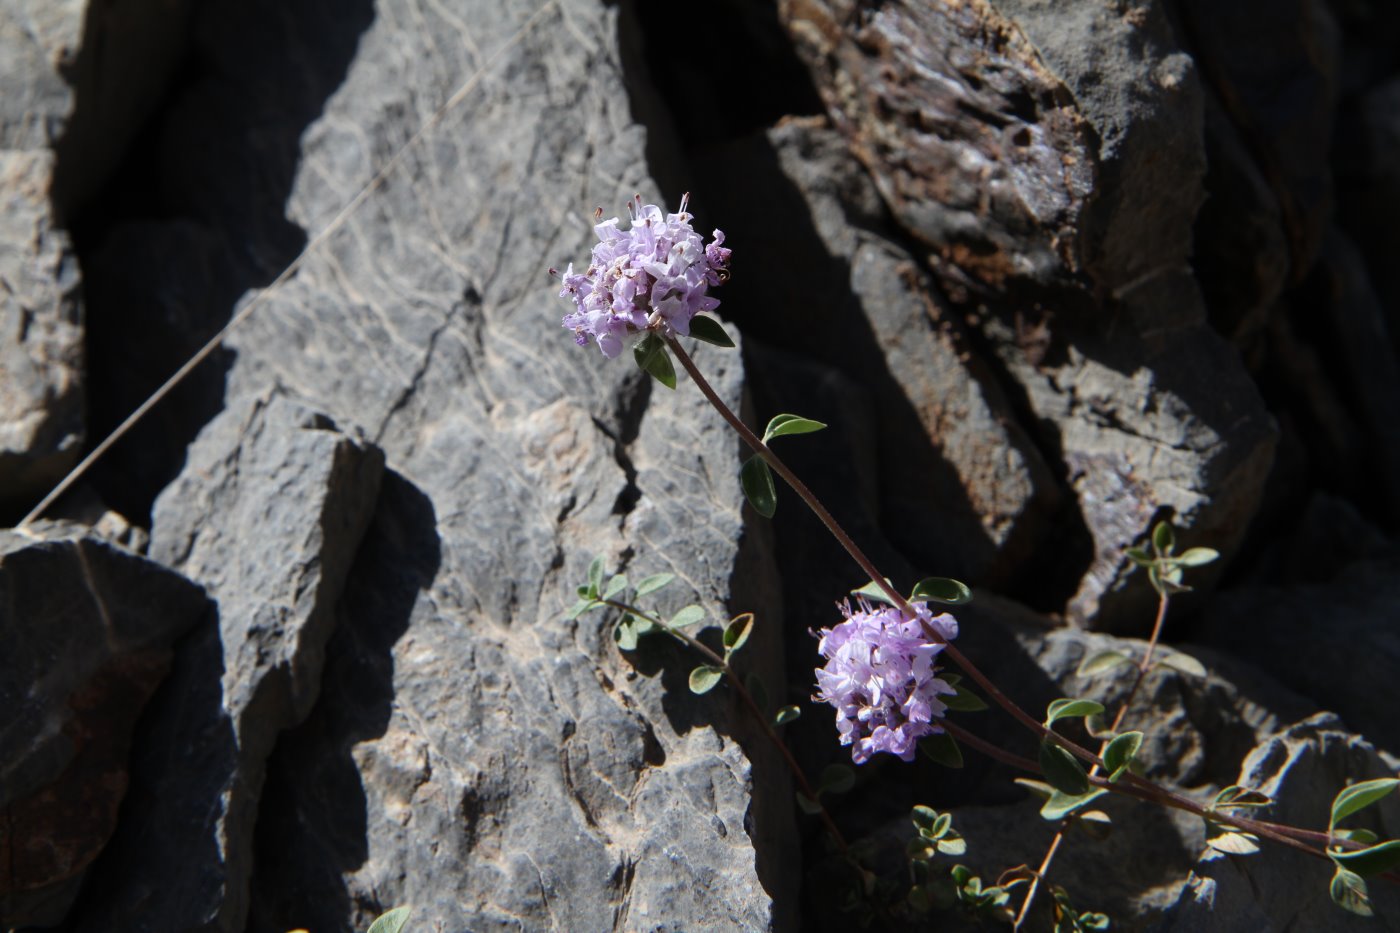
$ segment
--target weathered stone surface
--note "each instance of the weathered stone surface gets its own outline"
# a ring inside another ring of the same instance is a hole
[[[122,827],[82,903],[74,930],[242,930],[246,924],[254,826],[266,761],[279,734],[306,718],[318,694],[326,644],[334,627],[334,610],[377,497],[384,457],[377,449],[339,431],[329,419],[275,393],[241,401],[209,425],[192,448],[185,472],[157,501],[150,554],[204,585],[217,604],[217,619],[185,641],[138,753],[137,779]]]
[[[960,322],[932,296],[930,284],[890,229],[882,230],[854,212],[879,200],[872,183],[848,152],[840,134],[817,123],[792,121],[769,132],[768,139],[784,172],[808,204],[816,231],[836,268],[846,270],[853,307],[828,309],[826,317],[860,320],[868,328],[903,404],[876,403],[875,447],[879,452],[879,512],[891,541],[930,571],[990,585],[1005,583],[1044,533],[1057,496],[1052,476],[1034,446],[1018,426],[992,373],[973,356]],[[817,313],[809,301],[800,298],[773,308],[798,330]],[[827,291],[827,302],[839,301],[840,292]],[[882,384],[871,378],[872,391],[881,392]]]
[[[61,921],[88,868],[112,835],[128,783],[128,749],[139,714],[167,672],[176,639],[203,617],[209,605],[199,588],[164,567],[89,536],[79,526],[42,522],[23,531],[0,531],[0,640],[5,647],[0,665],[0,704],[7,712],[0,730],[0,842],[0,926],[48,926]]]
[[[587,256],[593,205],[617,211],[636,190],[657,201],[643,162],[644,131],[632,122],[616,54],[619,9],[588,0],[528,9],[459,1],[426,8],[396,1],[379,6],[362,36],[348,34],[337,11],[299,8],[298,35],[314,36],[322,18],[332,38],[303,49],[317,75],[348,50],[346,78],[284,164],[298,165],[287,214],[310,234],[320,231],[383,161],[461,87],[467,92],[371,198],[234,335],[226,398],[236,412],[277,385],[348,430],[359,428],[385,451],[390,472],[349,579],[316,712],[273,755],[257,828],[251,929],[363,929],[376,911],[406,902],[423,928],[771,928],[792,903],[781,859],[755,856],[754,837],[784,839],[792,802],[780,771],[754,780],[726,690],[696,701],[684,687],[693,658],[665,644],[622,658],[597,614],[569,624],[561,618],[589,561],[598,552],[636,576],[672,567],[682,576],[661,607],[699,601],[716,620],[728,610],[756,609],[773,629],[745,650],[760,667],[776,668],[776,599],[741,510],[735,439],[689,384],[673,393],[652,385],[629,364],[577,348],[558,322],[564,308],[545,269]],[[274,3],[210,8],[228,57],[226,80],[189,88],[170,125],[215,140],[269,125],[277,154],[289,126],[275,99],[247,113],[235,88],[264,82],[235,52],[259,47],[261,21],[283,22]],[[191,189],[228,173],[205,217],[240,255],[277,256],[291,238],[246,199],[256,151],[230,144],[226,159],[186,165],[170,182]],[[208,753],[197,774],[236,776],[230,799],[249,800],[240,720],[200,719],[238,685],[237,650],[225,643],[192,695],[172,727],[192,729]],[[83,920],[182,927],[192,903],[214,905],[196,919],[214,929],[239,922],[233,859],[169,899],[114,872],[106,893],[125,908],[150,893],[163,908],[134,917],[105,909],[95,893]],[[196,550],[229,566],[263,567],[269,543],[210,517],[197,522]],[[187,861],[219,867],[218,846],[252,815],[221,805],[222,818],[185,846]],[[742,401],[741,357],[708,348],[696,358],[733,406]],[[164,821],[132,817],[129,852],[163,834]],[[123,235],[173,239],[176,222],[123,227]],[[162,529],[160,500],[153,550],[178,555]],[[231,505],[210,495],[191,514],[225,512]],[[246,579],[226,581],[237,592],[269,588]]]
[[[875,177],[898,220],[932,248],[948,283],[1003,289],[1022,279],[1042,284],[1067,283],[1083,270],[1105,289],[1118,289],[1183,263],[1189,248],[1189,225],[1200,199],[1199,86],[1189,57],[1176,49],[1160,2],[1125,9],[1103,4],[1048,5],[1033,2],[889,3],[867,13],[849,0],[787,0],[782,16],[810,64],[829,109]]]
[[[0,516],[18,517],[76,461],[83,438],[82,347],[82,314],[77,270],[66,233],[56,228],[47,196],[53,167],[53,154],[43,149],[27,150],[0,148],[0,313]],[[9,54],[0,46],[0,58]]]
[[[1260,856],[1236,859],[1210,852],[1195,865],[1193,879],[1160,929],[1166,931],[1307,930],[1400,930],[1400,895],[1395,886],[1375,878],[1368,885],[1375,918],[1363,918],[1343,912],[1329,897],[1330,863],[1273,844]],[[1334,794],[1350,783],[1380,777],[1394,777],[1399,761],[1379,753],[1369,742],[1349,732],[1335,716],[1323,713],[1302,721],[1262,743],[1242,764],[1237,783],[1263,792],[1276,800],[1272,806],[1258,812],[1260,818],[1290,825],[1323,829]],[[1387,839],[1400,838],[1400,797],[1393,795],[1348,821],[1348,826],[1368,826]]]
[[[1197,634],[1201,642],[1246,656],[1293,689],[1317,702],[1322,708],[1341,715],[1349,727],[1392,754],[1400,754],[1400,726],[1389,704],[1377,701],[1391,686],[1400,667],[1400,633],[1394,624],[1400,601],[1400,558],[1393,549],[1389,554],[1358,562],[1325,583],[1244,587],[1219,594],[1207,607]]]

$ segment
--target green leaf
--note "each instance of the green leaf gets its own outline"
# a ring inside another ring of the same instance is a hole
[[[1170,522],[1162,521],[1155,526],[1152,533],[1152,543],[1154,548],[1159,555],[1169,555],[1175,546],[1174,532]]]
[[[1078,924],[1084,930],[1098,933],[1109,930],[1111,923],[1110,919],[1106,914],[1098,912],[1085,912],[1078,917]]]
[[[742,489],[747,499],[757,513],[766,518],[771,518],[776,510],[776,489],[771,471],[767,463],[756,453],[742,464],[740,477]]]
[[[692,604],[684,607],[672,616],[667,625],[672,628],[684,628],[702,621],[705,617],[705,611],[698,605]]]
[[[1344,909],[1356,914],[1367,917],[1373,916],[1366,883],[1362,877],[1354,872],[1338,867],[1331,882],[1330,889],[1332,900]]]
[[[975,712],[989,709],[989,705],[973,692],[962,686],[956,686],[954,695],[941,695],[942,700],[949,709],[962,712]]]
[[[743,647],[750,635],[754,621],[754,616],[752,612],[746,612],[734,618],[725,628],[722,637],[723,644],[727,654],[731,654]]]
[[[674,390],[676,386],[676,374],[664,341],[656,333],[649,333],[635,345],[633,353],[637,366],[667,387]]]
[[[577,601],[567,612],[565,618],[571,621],[575,619],[580,615],[597,605],[596,601],[591,599],[583,598]]]
[[[628,588],[628,580],[625,574],[618,574],[608,580],[603,593],[603,599],[612,599]]]
[[[911,819],[917,831],[929,838],[935,838],[934,830],[939,827],[941,819],[943,815],[933,808],[925,805],[915,805],[911,811]],[[947,825],[943,826],[944,832],[951,824],[951,814],[947,814],[948,820]]]
[[[635,625],[635,618],[629,615],[616,625],[613,631],[614,638],[619,648],[628,651],[635,650],[638,644],[638,637],[640,633]]]
[[[1258,807],[1267,806],[1273,803],[1272,798],[1256,790],[1249,789],[1238,785],[1231,785],[1218,792],[1212,804],[1211,809],[1223,807]]]
[[[811,815],[815,815],[821,813],[823,809],[822,804],[818,801],[808,797],[800,791],[796,791],[796,795],[797,803],[804,813]]]
[[[848,766],[838,763],[829,765],[822,771],[818,783],[819,793],[843,794],[855,786],[855,772]]]
[[[824,429],[827,424],[792,414],[780,414],[773,417],[768,424],[763,437],[765,443],[774,438],[787,435],[793,435],[811,433]]]
[[[406,907],[399,907],[386,912],[375,920],[368,929],[367,933],[400,933],[410,916],[412,908]]]
[[[1144,735],[1139,731],[1129,731],[1115,737],[1105,748],[1102,757],[1110,781],[1117,781],[1128,768],[1143,743]]]
[[[660,590],[674,580],[675,575],[671,573],[657,573],[649,576],[641,580],[637,585],[634,597],[639,598]]]
[[[605,558],[599,555],[591,562],[588,572],[588,589],[586,593],[580,592],[581,596],[597,597],[601,590],[605,564]]]
[[[954,857],[964,855],[968,847],[966,841],[959,835],[954,833],[939,839],[936,843],[936,848],[939,854]]]
[[[1034,795],[1043,800],[1047,800],[1056,792],[1055,788],[1045,782],[1027,778],[1015,778],[1013,781],[1029,790]]]
[[[1038,760],[1045,778],[1055,789],[1069,796],[1077,796],[1088,792],[1090,784],[1081,763],[1067,750],[1047,739],[1042,742],[1039,749]]]
[[[1370,845],[1376,843],[1380,837],[1374,832],[1366,828],[1340,829],[1333,828],[1332,835],[1355,842],[1362,845]]]
[[[1345,788],[1336,795],[1332,805],[1330,827],[1334,827],[1345,818],[1384,798],[1400,784],[1400,779],[1390,778],[1382,778],[1357,783]]]
[[[702,695],[710,691],[724,677],[724,669],[711,665],[701,665],[693,669],[689,677],[689,687],[692,692],[698,695]]]
[[[1257,838],[1251,834],[1236,832],[1227,832],[1208,839],[1206,844],[1211,848],[1223,853],[1243,856],[1257,853],[1260,849],[1257,843]]]
[[[1045,722],[1046,728],[1050,727],[1053,723],[1062,719],[1083,717],[1105,712],[1102,704],[1092,700],[1073,698],[1062,698],[1052,701],[1047,707],[1047,716]]]
[[[949,768],[958,769],[963,767],[963,758],[959,747],[951,735],[944,732],[927,736],[919,744],[920,751],[934,762]]]
[[[1374,845],[1364,849],[1347,851],[1330,850],[1328,854],[1336,864],[1361,876],[1367,877],[1386,872],[1400,866],[1400,839]]]
[[[1218,559],[1220,555],[1216,550],[1205,547],[1192,547],[1174,559],[1183,566],[1190,567],[1202,566],[1210,563]]]
[[[872,581],[863,586],[851,591],[852,595],[862,597],[870,601],[878,602],[890,605],[895,605],[894,601],[879,584]],[[890,583],[887,577],[885,583]]]
[[[731,348],[736,345],[720,324],[715,319],[703,314],[697,314],[691,318],[689,326],[690,336],[698,340],[725,348]]]
[[[1126,556],[1138,566],[1150,566],[1155,562],[1155,558],[1144,549],[1139,547],[1128,547],[1125,552]]]
[[[1093,676],[1113,669],[1123,664],[1131,662],[1131,658],[1121,652],[1114,650],[1106,650],[1093,654],[1082,661],[1077,670],[1077,675],[1083,677]]]
[[[1170,668],[1194,677],[1203,678],[1207,677],[1207,671],[1204,665],[1197,659],[1190,655],[1177,651],[1168,649],[1164,651],[1154,664]]]
[[[1084,726],[1089,735],[1102,741],[1110,741],[1114,735],[1107,722],[1107,717],[1103,712],[1084,717]]]
[[[961,582],[954,579],[941,577],[929,577],[919,581],[915,586],[910,597],[910,601],[932,601],[952,605],[966,604],[973,599],[971,589]]]
[[[1068,795],[1056,790],[1042,806],[1040,812],[1041,817],[1048,821],[1057,821],[1108,793],[1107,789],[1099,788],[1093,788],[1086,793],[1075,795]]]
[[[765,683],[757,673],[750,671],[745,676],[744,680],[746,688],[760,710],[766,709],[768,705],[768,695]]]
[[[773,723],[776,726],[782,726],[799,718],[801,714],[801,709],[795,705],[781,707],[774,716]]]

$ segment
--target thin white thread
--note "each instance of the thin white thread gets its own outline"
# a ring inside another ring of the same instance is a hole
[[[76,482],[99,459],[137,423],[225,341],[232,330],[263,304],[266,298],[298,271],[307,257],[341,227],[354,211],[386,180],[407,153],[411,150],[455,108],[479,84],[486,74],[507,51],[519,44],[557,0],[547,0],[515,33],[493,52],[487,59],[401,147],[314,238],[303,249],[274,280],[231,317],[224,327],[193,355],[67,474],[19,523],[20,529],[32,523]]]

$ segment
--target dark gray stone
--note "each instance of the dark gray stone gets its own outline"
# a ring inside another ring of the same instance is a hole
[[[168,671],[176,640],[204,616],[209,605],[199,588],[171,570],[98,539],[77,525],[42,522],[21,531],[0,531],[0,639],[6,647],[0,665],[0,705],[7,711],[0,734],[0,861],[8,867],[0,878],[0,926],[50,926],[63,919],[89,867],[113,833],[128,784],[128,752],[139,714]]]
[[[1389,553],[1354,564],[1325,583],[1244,587],[1219,594],[1207,607],[1196,636],[1203,643],[1247,657],[1294,690],[1313,699],[1322,708],[1339,714],[1351,729],[1390,753],[1400,753],[1400,726],[1387,703],[1378,701],[1392,686],[1400,666],[1400,631],[1395,622],[1400,601],[1400,558],[1393,549]]]
[[[77,930],[242,930],[246,925],[254,827],[266,761],[280,733],[306,718],[318,694],[326,644],[335,625],[334,608],[376,501],[384,458],[377,449],[339,431],[329,419],[275,393],[234,405],[205,429],[191,451],[185,472],[157,501],[150,554],[202,584],[217,603],[217,622],[199,630],[181,646],[169,687],[162,695],[138,754],[137,780],[119,832],[72,924]]]
[[[1400,930],[1400,890],[1377,877],[1368,886],[1375,917],[1369,919],[1345,912],[1331,901],[1328,890],[1333,868],[1327,861],[1276,845],[1267,845],[1266,851],[1248,858],[1231,857],[1210,851],[1195,865],[1192,879],[1160,929],[1175,932],[1255,930],[1268,932],[1290,930]],[[1335,794],[1348,784],[1380,777],[1393,777],[1400,763],[1348,730],[1334,715],[1322,713],[1300,722],[1265,741],[1244,760],[1236,783],[1260,791],[1274,799],[1274,805],[1256,812],[1261,819],[1325,831],[1325,821]],[[1372,828],[1383,838],[1400,838],[1400,798],[1394,794],[1348,821],[1347,826]]]
[[[900,401],[876,403],[875,445],[880,452],[878,509],[891,540],[929,571],[991,586],[1006,583],[1044,535],[1058,496],[1052,475],[1016,420],[992,373],[972,354],[962,323],[931,294],[931,286],[892,229],[860,214],[879,204],[877,192],[836,131],[812,122],[790,121],[767,134],[781,168],[807,202],[816,231],[836,267],[848,271],[847,289],[856,307],[826,312],[832,318],[860,316],[866,323]],[[800,297],[775,308],[797,330],[818,313]],[[906,410],[914,416],[910,425],[900,419]],[[882,385],[872,377],[871,388],[878,393]],[[842,294],[828,290],[828,302]]]

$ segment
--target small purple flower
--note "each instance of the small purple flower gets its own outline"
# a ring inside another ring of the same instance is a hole
[[[828,663],[817,671],[817,699],[834,705],[841,744],[851,745],[853,762],[863,764],[876,752],[889,752],[908,762],[914,758],[916,743],[922,737],[944,731],[933,721],[942,718],[948,707],[937,697],[954,694],[954,689],[938,677],[934,661],[944,646],[926,633],[925,624],[950,641],[959,633],[956,620],[947,612],[935,617],[923,602],[910,604],[916,615],[910,616],[893,606],[873,607],[862,598],[854,612],[848,601],[840,606],[846,621],[816,633],[820,639],[818,650]]]
[[[577,344],[586,345],[591,337],[607,358],[619,355],[626,335],[652,327],[667,335],[688,335],[694,314],[714,309],[720,302],[707,294],[709,288],[727,281],[730,250],[723,247],[724,234],[716,229],[708,246],[690,224],[687,195],[683,195],[678,213],[664,215],[656,205],[643,204],[639,195],[629,204],[630,230],[620,231],[618,217],[600,222],[594,228],[600,242],[593,249],[590,265],[584,273],[575,273],[571,263],[563,275],[560,296],[573,299],[577,309],[563,317],[563,325],[573,330]]]

